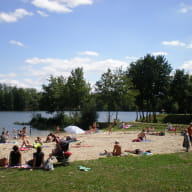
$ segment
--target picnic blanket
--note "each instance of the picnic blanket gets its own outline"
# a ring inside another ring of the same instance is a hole
[[[92,169],[84,166],[79,165],[81,166],[78,166],[78,169],[82,171],[88,171]]]
[[[20,147],[19,150],[22,151],[26,151],[34,149],[32,148]]]

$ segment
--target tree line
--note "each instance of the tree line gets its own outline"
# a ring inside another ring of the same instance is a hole
[[[32,88],[25,89],[9,86],[5,84],[0,84],[0,111],[31,111],[44,110],[48,112],[59,112],[69,110],[76,110],[80,111],[86,109],[98,111],[100,110],[111,111],[129,111],[131,110],[138,111],[138,118],[144,117],[144,112],[151,113],[155,121],[156,116],[156,112],[179,113],[192,113],[192,76],[184,71],[179,69],[173,70],[165,57],[160,55],[159,56],[147,55],[130,64],[130,66],[125,70],[119,68],[113,71],[109,69],[101,75],[100,79],[95,83],[94,88],[86,81],[84,77],[83,68],[77,68],[71,71],[70,77],[60,76],[59,77],[49,76],[47,85],[42,85],[42,92]]]

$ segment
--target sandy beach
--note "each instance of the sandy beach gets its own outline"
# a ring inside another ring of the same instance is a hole
[[[72,156],[70,157],[70,161],[97,159],[101,157],[100,154],[104,152],[104,149],[108,151],[112,151],[115,140],[119,141],[122,147],[122,150],[133,150],[137,148],[144,150],[151,150],[153,154],[171,153],[180,152],[184,151],[182,144],[183,138],[178,132],[176,136],[174,133],[167,133],[163,136],[147,135],[147,142],[132,142],[132,139],[135,139],[137,137],[138,131],[132,131],[126,130],[128,131],[122,131],[114,132],[110,134],[107,132],[99,131],[99,133],[91,134],[79,134],[76,136],[79,141],[70,143],[70,151],[72,152]],[[7,159],[9,156],[9,154],[15,144],[21,146],[23,140],[10,140],[10,143],[4,144],[0,144],[0,158],[6,157]],[[49,154],[55,147],[55,143],[43,143],[43,151],[45,154],[45,159],[47,159]],[[27,151],[22,151],[22,164],[31,159],[33,155],[32,154],[37,150],[32,149]],[[72,135],[65,133],[59,133],[60,138]],[[29,138],[31,144],[33,143],[35,138]],[[44,142],[46,137],[46,135],[45,137],[41,137]],[[79,144],[81,145],[76,145]]]

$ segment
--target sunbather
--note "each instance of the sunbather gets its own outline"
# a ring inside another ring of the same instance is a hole
[[[139,142],[145,140],[143,139],[147,140],[146,139],[145,129],[144,129],[138,134],[136,139],[132,140],[134,142]]]
[[[152,155],[151,150],[147,150],[145,151],[138,149],[134,149],[136,150],[127,150],[123,151],[126,152],[138,155],[151,155],[151,153]]]
[[[116,140],[115,143],[113,150],[113,152],[108,152],[107,150],[103,150],[106,152],[103,154],[110,156],[119,156],[123,153],[122,152],[121,146],[118,140]]]

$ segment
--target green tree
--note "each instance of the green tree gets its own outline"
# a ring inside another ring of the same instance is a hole
[[[132,78],[133,82],[140,93],[137,98],[136,102],[139,110],[143,111],[141,112],[148,111],[152,111],[153,113],[153,121],[156,121],[156,112],[161,110],[163,106],[159,105],[161,100],[165,99],[168,92],[169,87],[170,83],[170,73],[172,69],[170,65],[164,56],[156,56],[156,57],[149,54],[142,59],[140,59],[134,63],[131,63],[130,67],[128,70],[128,76]]]
[[[69,96],[68,99],[69,99],[68,104],[69,109],[76,110],[80,110],[87,98],[89,97],[91,89],[89,84],[88,84],[84,78],[83,70],[82,68],[78,68],[76,69],[71,71],[71,75],[69,76],[66,84],[68,95]]]
[[[42,86],[43,90],[41,100],[41,108],[49,112],[62,111],[64,111],[66,106],[66,99],[65,95],[66,85],[66,80],[63,76],[57,77],[50,76],[48,80],[48,85],[44,85]]]
[[[103,105],[103,110],[107,110],[108,112],[108,122],[110,122],[111,121],[110,116],[111,118],[110,112],[113,110],[117,111],[121,109],[123,105],[132,106],[134,102],[134,99],[137,93],[133,88],[133,85],[130,79],[125,74],[122,70],[123,69],[117,69],[117,70],[113,72],[109,69],[108,70],[108,71],[102,75],[100,80],[96,82],[96,89],[97,97],[99,101],[102,101]]]
[[[191,108],[188,106],[191,106],[192,93],[191,89],[192,90],[191,78],[189,74],[186,74],[184,70],[176,70],[173,77],[172,78],[170,89],[170,94],[172,98],[172,103],[174,103],[178,105],[177,113],[186,113],[191,111]]]

